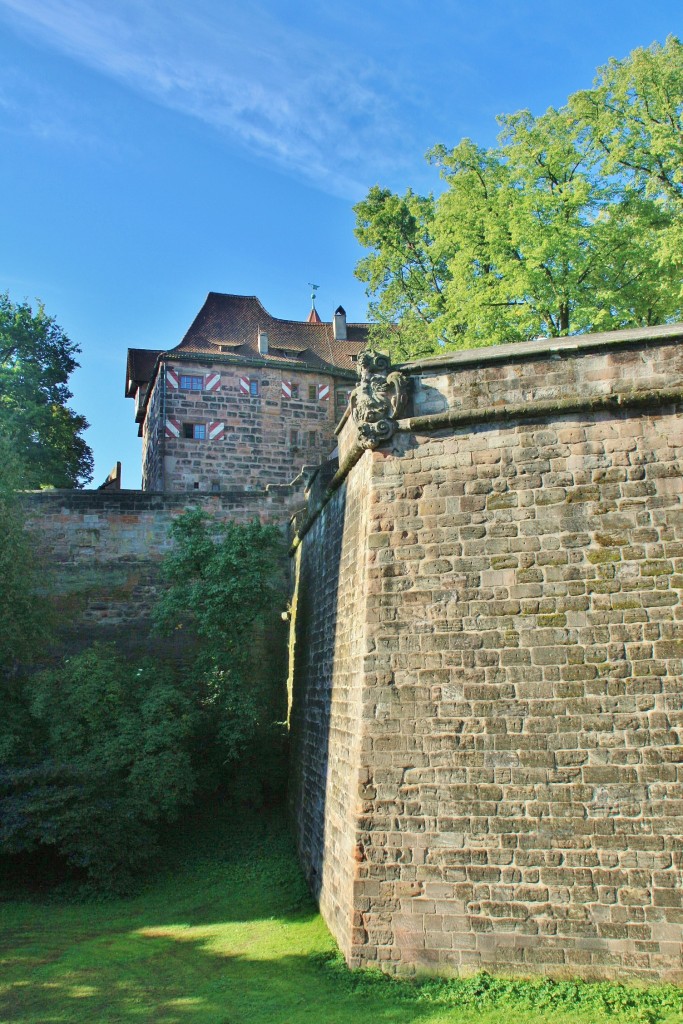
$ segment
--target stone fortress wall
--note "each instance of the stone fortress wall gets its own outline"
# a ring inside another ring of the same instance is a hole
[[[683,329],[678,326],[456,353],[403,366],[412,386],[411,408],[400,413],[390,442],[363,449],[353,417],[348,417],[340,433],[340,469],[318,489],[295,543],[298,584],[295,604],[292,805],[301,858],[328,923],[351,965],[376,965],[393,972],[467,973],[481,968],[509,972],[683,980],[683,791],[681,787],[683,708],[683,481],[682,477]]]
[[[48,490],[24,495],[28,524],[36,538],[36,554],[47,586],[61,613],[60,618],[67,618],[66,643],[77,649],[95,640],[115,640],[132,649],[145,646],[151,611],[159,590],[161,561],[170,547],[169,530],[172,522],[188,508],[199,507],[219,521],[247,522],[253,519],[285,525],[304,500],[301,485],[248,490],[238,489],[213,493],[191,492],[162,493],[126,490]],[[282,609],[274,609],[275,620]],[[287,597],[283,592],[283,608]]]

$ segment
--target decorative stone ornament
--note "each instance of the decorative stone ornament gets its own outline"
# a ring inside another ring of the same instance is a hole
[[[396,430],[396,421],[405,407],[408,395],[409,379],[399,371],[391,371],[391,365],[388,357],[371,349],[366,349],[358,356],[358,369],[360,380],[350,397],[350,403],[353,419],[358,429],[358,444],[365,449],[374,449],[391,438]]]

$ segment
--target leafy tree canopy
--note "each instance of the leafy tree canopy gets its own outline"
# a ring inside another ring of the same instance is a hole
[[[73,412],[67,404],[72,395],[68,387],[68,378],[78,365],[75,358],[80,350],[39,304],[35,312],[27,302],[13,304],[7,293],[0,293],[0,432],[10,439],[21,468],[20,484],[24,489],[44,486],[67,487],[81,486],[92,478],[93,456],[81,435],[88,425],[84,417]]]
[[[572,96],[565,107],[535,117],[527,110],[500,118],[499,146],[486,150],[466,138],[451,150],[438,145],[428,155],[446,184],[440,197],[415,195],[410,189],[402,198],[376,185],[356,207],[358,239],[370,252],[358,264],[356,275],[367,284],[371,314],[379,321],[374,337],[403,357],[500,342],[563,336],[584,331],[650,325],[678,318],[683,308],[683,46],[674,37],[600,69],[594,88]]]
[[[256,522],[218,524],[197,508],[178,518],[170,528],[174,544],[165,561],[164,571],[168,586],[161,596],[156,612],[157,627],[166,634],[182,633],[194,638],[187,672],[204,715],[205,769],[215,784],[224,779],[257,736],[271,746],[278,742],[275,718],[282,718],[284,709],[278,705],[279,678],[271,689],[265,684],[262,671],[254,671],[254,645],[267,612],[276,606],[283,586],[278,567],[281,563],[282,537],[277,528]]]
[[[171,529],[175,543],[165,562],[168,587],[159,599],[158,620],[163,630],[184,638],[162,657],[137,659],[111,646],[97,645],[30,675],[19,668],[22,655],[37,645],[41,626],[32,610],[30,586],[23,600],[19,579],[7,574],[12,590],[5,605],[0,585],[0,612],[8,615],[8,626],[0,631],[0,854],[22,855],[50,847],[102,889],[128,888],[134,876],[154,859],[161,824],[174,819],[189,803],[218,788],[253,802],[279,794],[284,784],[284,665],[273,642],[259,644],[273,624],[266,615],[278,606],[282,585],[282,536],[274,526],[218,524],[195,509],[178,518]],[[255,662],[266,654],[273,663],[270,674]],[[27,615],[26,630],[17,618]]]
[[[22,484],[22,469],[10,438],[0,430],[0,535],[2,539],[0,546],[0,686],[9,686],[20,665],[27,663],[38,657],[50,638],[50,618],[46,601],[36,594],[37,578],[33,541],[25,529],[25,515],[17,491]]]
[[[158,824],[176,816],[180,808],[189,802],[195,785],[190,751],[198,717],[192,701],[167,667],[146,659],[136,666],[110,648],[96,645],[56,667],[33,676],[13,704],[3,695],[12,715],[4,714],[0,726],[0,851],[19,854],[46,846],[55,848],[71,865],[84,869],[90,879],[106,889],[127,886],[133,873],[153,859]]]

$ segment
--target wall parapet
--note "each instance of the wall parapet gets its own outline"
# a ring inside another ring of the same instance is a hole
[[[472,350],[450,352],[441,356],[399,364],[399,368],[411,383],[413,394],[413,415],[396,419],[396,433],[423,433],[517,421],[521,422],[581,413],[590,415],[648,408],[654,409],[683,403],[683,373],[679,365],[672,377],[660,374],[660,386],[649,386],[652,378],[642,366],[636,366],[640,372],[629,381],[609,367],[616,352],[628,365],[628,353],[654,345],[669,346],[673,355],[683,338],[683,324],[673,324],[649,328],[496,346]],[[349,406],[336,429],[339,440],[339,458],[335,473],[325,473],[325,488],[318,486],[294,538],[293,551],[336,490],[340,487],[366,450]],[[537,364],[527,375],[529,397],[518,401],[519,393],[499,396],[495,404],[485,398],[491,394],[479,378],[486,366],[505,364],[513,368],[517,363]],[[569,380],[547,382],[546,363],[555,379],[561,375],[557,362],[575,368],[577,356],[584,359],[590,356],[601,357],[609,364],[592,381],[573,374]],[[415,407],[429,409],[430,401],[424,390],[434,391],[439,411],[416,413]],[[476,394],[475,400],[467,401],[467,386]],[[468,369],[476,374],[473,388],[471,376],[462,372]],[[568,389],[570,393],[559,394],[560,389]],[[553,397],[544,397],[549,388]]]
[[[397,367],[409,373],[424,372],[430,373],[439,368],[454,369],[459,367],[476,366],[505,362],[515,363],[528,359],[534,360],[602,351],[623,349],[632,346],[641,347],[648,344],[664,344],[683,339],[683,324],[677,323],[643,328],[623,329],[606,332],[599,332],[560,338],[540,338],[536,340],[461,350],[451,350],[440,355],[407,361]]]

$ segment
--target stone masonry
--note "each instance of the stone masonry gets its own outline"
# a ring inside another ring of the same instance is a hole
[[[180,492],[190,490],[218,492],[227,486],[260,489],[267,485],[287,484],[299,475],[304,465],[320,465],[335,448],[335,428],[354,385],[356,360],[367,344],[369,325],[347,323],[345,311],[339,306],[330,322],[323,322],[313,307],[306,321],[285,320],[272,316],[255,297],[211,292],[178,345],[167,350],[128,349],[125,394],[134,401],[135,419],[143,444],[142,490]]]
[[[223,364],[220,368],[220,385],[214,390],[192,391],[179,389],[171,390],[165,385],[163,372],[158,375],[149,400],[148,412],[143,425],[143,490],[184,491],[195,487],[201,491],[217,491],[226,486],[262,488],[265,482],[283,485],[295,478],[304,464],[317,465],[327,457],[334,446],[334,428],[338,418],[338,408],[335,403],[335,378],[321,372],[305,373],[286,367],[251,367],[247,369]],[[196,379],[203,379],[209,364],[198,361],[180,362],[170,357],[165,366]],[[243,393],[239,384],[246,371],[259,391],[253,396]],[[185,437],[183,431],[194,425],[204,428],[202,438]],[[171,436],[165,426],[171,420],[180,427],[180,437]],[[293,397],[284,397],[281,384],[284,378],[294,391]],[[221,424],[215,437],[211,436],[212,423]],[[318,399],[318,390],[327,387],[325,400]],[[341,393],[345,399],[352,380]]]
[[[48,591],[55,598],[61,621],[69,623],[64,638],[69,648],[78,649],[95,640],[114,640],[130,649],[147,646],[151,611],[159,592],[161,560],[170,548],[169,529],[174,520],[190,507],[199,507],[217,521],[247,522],[254,519],[283,525],[302,503],[303,495],[299,488],[275,487],[262,490],[227,490],[217,494],[191,492],[167,494],[135,491],[71,491],[49,490],[24,495],[27,522],[36,539],[36,557],[42,565]],[[281,608],[273,609],[274,621],[279,621]],[[281,652],[272,652],[272,659],[281,658]],[[286,569],[283,585],[286,589]]]
[[[293,765],[292,801],[301,858],[325,916],[349,963],[404,973],[420,971],[460,974],[485,969],[516,973],[683,980],[683,792],[681,784],[683,709],[683,483],[682,479],[683,329],[679,326],[456,353],[402,367],[412,382],[412,414],[398,420],[392,441],[373,450],[358,447],[358,428],[349,415],[340,432],[340,468],[294,540],[297,571],[292,719]]]

